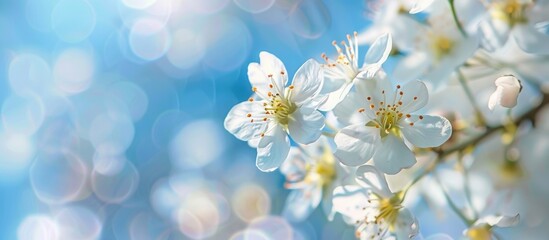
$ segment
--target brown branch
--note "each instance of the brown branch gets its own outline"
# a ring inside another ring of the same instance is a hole
[[[468,146],[473,146],[481,142],[490,136],[494,133],[505,128],[504,124],[496,126],[487,126],[485,132],[469,140],[447,148],[443,146],[432,150],[438,154],[438,161],[442,161],[445,157],[453,153],[458,152],[465,150]],[[517,125],[517,126],[526,121],[531,121],[535,128],[536,124],[536,116],[539,111],[545,106],[549,103],[549,94],[543,92],[543,97],[541,103],[537,106],[519,117],[514,121]]]

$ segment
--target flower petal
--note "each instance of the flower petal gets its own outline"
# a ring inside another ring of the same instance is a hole
[[[508,41],[509,35],[511,31],[510,26],[506,22],[491,18],[484,21],[479,25],[483,35],[482,44],[485,49],[489,51],[494,51],[501,48]]]
[[[484,223],[489,225],[491,226],[504,227],[510,227],[515,225],[518,224],[521,215],[517,214],[514,216],[496,216],[492,215],[484,217],[478,220],[475,224],[476,225],[484,224]]]
[[[408,147],[404,144],[403,140],[393,135],[394,134],[390,134],[383,138],[381,143],[378,147],[375,152],[373,159],[375,166],[381,171],[387,174],[393,175],[401,171],[402,169],[411,167],[417,162],[414,155]]]
[[[294,182],[301,181],[304,177],[306,173],[307,161],[305,158],[305,154],[297,147],[291,147],[288,155],[285,161],[281,165],[280,169],[281,173],[285,176],[287,181]]]
[[[387,181],[383,173],[379,172],[379,170],[373,166],[369,165],[364,165],[359,167],[356,171],[356,178],[357,182],[364,187],[371,189],[377,194],[383,197],[391,197],[392,193],[387,183]]]
[[[310,59],[302,65],[297,71],[295,75],[292,83],[293,87],[290,98],[291,100],[299,105],[313,100],[317,97],[319,93],[322,88],[323,82],[323,72],[321,69],[321,65],[313,59]]]
[[[266,172],[270,172],[276,170],[286,158],[289,152],[290,147],[290,143],[286,133],[280,126],[276,126],[269,133],[262,138],[258,145],[257,152],[256,165],[261,171]]]
[[[354,124],[340,130],[335,136],[334,141],[337,146],[337,150],[334,155],[338,158],[339,161],[345,165],[352,166],[358,166],[363,164],[370,160],[374,154],[376,146],[379,144],[380,138],[379,130],[372,127],[367,127],[363,124]]]
[[[332,202],[333,204],[333,210],[343,215],[348,218],[353,222],[358,220],[360,221],[364,219],[365,213],[361,211],[357,211],[357,209],[361,209],[368,200],[367,194],[365,190],[359,186],[351,185],[347,185],[343,186],[340,186],[334,189]]]
[[[419,229],[418,224],[416,219],[412,214],[407,208],[402,208],[399,212],[396,221],[395,226],[397,239],[414,239],[417,234],[419,233]]]
[[[495,92],[490,95],[488,104],[488,108],[491,110],[493,110],[494,109],[496,105],[498,105],[502,97],[503,89],[503,87],[497,87]]]
[[[412,81],[403,85],[400,90],[403,94],[401,100],[403,102],[403,106],[400,109],[401,112],[407,113],[411,113],[416,111],[424,107],[427,103],[429,98],[428,91],[426,86],[423,82],[419,81]]]
[[[445,118],[440,116],[424,115],[412,115],[411,117],[405,119],[399,123],[402,132],[405,138],[416,147],[424,148],[431,147],[436,147],[441,145],[448,140],[452,133],[452,127],[450,122]],[[409,123],[413,122],[413,126]]]
[[[239,139],[244,141],[248,141],[252,139],[257,137],[266,130],[267,123],[262,121],[251,122],[251,118],[247,116],[250,114],[252,116],[263,111],[264,111],[263,107],[260,103],[247,101],[238,104],[233,107],[229,112],[224,122],[224,127],[232,134]]]
[[[360,113],[359,109],[363,108],[365,109],[367,108],[366,104],[365,97],[361,95],[357,92],[350,92],[345,99],[336,106],[333,110],[333,112],[339,122],[344,125],[348,125],[366,122],[373,116],[368,117],[363,114],[365,113]]]
[[[267,93],[270,89],[269,85],[273,83],[273,88],[278,92],[283,91],[288,79],[287,75],[288,75],[284,65],[277,57],[270,53],[266,52],[261,52],[259,56],[260,58],[260,64],[254,63],[249,64],[248,69],[248,77],[250,82],[253,87],[257,87],[261,91]]]
[[[367,77],[372,77],[380,69],[382,64],[386,61],[391,51],[392,47],[392,37],[390,33],[385,33],[377,38],[371,46],[365,56],[364,63],[362,68],[368,72]]]
[[[418,79],[425,71],[429,68],[431,60],[429,58],[428,54],[421,52],[413,52],[405,57],[397,63],[393,73],[393,79],[396,79],[401,82],[405,82]]]
[[[429,7],[433,2],[435,0],[416,0],[413,6],[410,10],[409,13],[411,14],[415,14],[423,11]]]
[[[430,89],[438,90],[445,85],[449,78],[452,73],[456,68],[460,66],[475,53],[478,49],[480,38],[476,35],[470,35],[466,38],[456,40],[455,46],[449,54],[443,55],[440,59],[436,59],[430,69],[424,74],[423,79],[433,87]]]
[[[342,80],[343,84],[340,87],[340,88],[334,91],[327,94],[327,98],[325,102],[319,107],[319,110],[324,111],[329,111],[333,109],[338,104],[342,101],[343,101],[350,91],[353,85],[351,81],[351,83],[343,82]]]
[[[513,28],[512,33],[519,47],[526,52],[536,54],[549,54],[549,35],[539,32],[534,26],[527,24],[519,24]]]
[[[316,208],[320,203],[321,198],[322,194],[322,188],[317,186],[311,186],[310,188],[295,190],[290,193],[287,198],[282,215],[290,221],[295,222],[300,222],[306,219]]]
[[[305,144],[309,144],[315,141],[320,137],[322,128],[323,128],[325,123],[325,119],[323,115],[318,111],[305,108],[301,107],[303,108],[298,108],[295,112],[290,115],[288,125],[288,130],[293,140],[299,143]]]

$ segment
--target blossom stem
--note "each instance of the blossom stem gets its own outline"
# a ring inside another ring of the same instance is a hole
[[[454,0],[448,0],[448,1],[450,5],[451,10],[454,21],[456,24],[459,30],[463,36],[463,37],[467,37],[467,33],[466,33],[457,16],[457,14],[454,3]]]
[[[471,190],[469,183],[469,172],[467,168],[463,162],[463,157],[460,153],[460,158],[459,156],[460,161],[459,162],[463,170],[464,179],[463,186],[465,194],[465,197],[467,201],[471,208],[474,215],[473,217],[476,218],[478,217],[478,214],[473,204]]]
[[[485,131],[485,132],[464,142],[463,142],[452,147],[446,148],[433,149],[439,156],[440,161],[446,157],[456,152],[461,151],[471,146],[473,146],[479,143],[490,136],[494,133],[499,131],[505,129],[506,125],[502,124],[497,126],[488,126]],[[519,117],[513,121],[517,126],[524,121],[532,121],[535,128],[536,123],[535,119],[538,112],[546,106],[549,105],[549,93],[544,93],[543,98],[540,104],[536,107],[527,112]]]
[[[459,67],[456,71],[457,75],[458,75],[458,79],[462,87],[466,94],[468,99],[473,107],[475,111],[476,116],[479,123],[479,125],[485,125],[486,123],[485,117],[483,115],[480,109],[480,108],[475,100],[474,96],[470,88],[467,83],[465,78],[461,71],[460,72]]]
[[[403,192],[402,194],[401,201],[404,201],[405,198],[407,193],[411,188],[413,186],[422,179],[426,176],[430,174],[436,167],[439,162],[442,162],[437,159],[429,165],[425,170],[425,171],[412,180],[412,182],[405,187],[402,191]]]

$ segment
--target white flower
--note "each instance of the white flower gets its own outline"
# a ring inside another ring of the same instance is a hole
[[[496,105],[499,105],[503,107],[509,108],[513,108],[517,103],[517,99],[520,92],[522,88],[520,81],[515,77],[511,75],[508,75],[497,78],[495,82],[496,87],[496,91],[490,96],[488,106],[490,110],[493,110]]]
[[[423,79],[437,89],[448,79],[452,72],[470,58],[478,48],[480,39],[477,34],[471,33],[466,37],[460,32],[451,16],[449,10],[428,19],[429,26],[420,25],[415,29],[416,35],[414,49],[408,52],[406,56],[399,61],[394,70],[393,75],[394,79],[405,82],[420,78]]]
[[[547,13],[549,10],[549,4],[542,1],[522,0],[493,0],[488,7],[488,13],[485,17],[485,19],[480,25],[484,37],[483,46],[487,49],[491,51],[498,49],[505,45],[510,37],[513,37],[522,50],[530,53],[543,54],[549,53],[549,35],[543,33],[538,24],[542,24],[549,20]]]
[[[358,168],[356,173],[357,177],[357,182],[363,187],[352,185],[348,185],[337,187],[334,191],[333,204],[334,210],[342,214],[347,222],[356,226],[356,237],[365,240],[374,239],[384,239],[396,236],[397,239],[410,239],[415,237],[418,233],[419,229],[416,219],[408,209],[401,205],[402,201],[402,192],[392,193],[387,184],[385,177],[375,168],[369,165],[365,165]]]
[[[345,97],[352,87],[355,82],[361,79],[369,78],[373,77],[387,59],[392,47],[392,39],[390,34],[384,34],[378,37],[366,53],[363,65],[359,68],[358,61],[358,51],[357,34],[355,31],[354,38],[347,34],[348,44],[343,41],[341,48],[335,40],[333,44],[337,51],[338,55],[336,61],[329,59],[324,53],[322,56],[327,63],[323,65],[325,73],[325,81],[322,93],[328,94],[328,100],[321,106],[321,110],[330,111]]]
[[[369,1],[370,18],[372,22],[367,28],[358,35],[359,45],[372,43],[380,36],[385,33],[390,33],[395,46],[400,51],[406,51],[412,49],[413,43],[416,36],[416,30],[420,24],[419,22],[413,20],[412,16],[407,13],[412,7],[412,2],[405,0],[395,0],[391,1]]]
[[[349,173],[347,169],[340,165],[335,159],[333,155],[328,142],[325,138],[321,137],[319,140],[311,144],[302,146],[301,149],[296,147],[291,148],[287,159],[281,166],[280,171],[285,175],[286,179],[285,187],[292,190],[287,199],[283,213],[286,218],[296,222],[305,220],[320,203],[322,200],[322,208],[327,215],[329,220],[333,219],[334,213],[332,209],[332,195],[334,188],[343,184],[347,180],[354,180]]]
[[[262,171],[274,171],[286,158],[290,149],[289,134],[297,143],[308,144],[314,142],[321,136],[321,130],[324,126],[324,116],[317,109],[320,102],[325,101],[319,95],[322,85],[323,75],[319,64],[313,60],[309,60],[300,67],[294,77],[292,85],[286,86],[288,78],[286,70],[282,62],[272,54],[265,52],[260,52],[260,63],[251,63],[248,68],[248,77],[256,97],[232,107],[225,120],[225,128],[239,139],[246,141],[257,147],[257,154],[256,165]]]
[[[499,228],[511,227],[517,224],[520,218],[519,213],[514,216],[496,216],[492,215],[483,217],[478,220],[468,229],[463,232],[465,236],[472,240],[489,240],[493,239],[492,232],[494,227],[501,227]]]
[[[437,116],[412,114],[426,105],[428,98],[427,88],[423,82],[413,81],[403,85],[392,86],[390,82],[384,78],[378,77],[371,81],[364,81],[356,85],[356,91],[351,94],[335,108],[334,114],[345,122],[350,125],[340,130],[336,135],[334,140],[337,146],[336,156],[344,165],[357,166],[364,164],[373,157],[374,165],[387,174],[397,174],[401,169],[410,167],[416,163],[415,156],[404,142],[402,137],[417,147],[423,148],[439,146],[450,138],[452,131],[450,122],[443,117]]]

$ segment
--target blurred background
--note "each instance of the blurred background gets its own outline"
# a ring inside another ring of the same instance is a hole
[[[346,34],[361,30],[367,26],[365,3],[361,1],[275,0],[38,0],[0,1],[0,93],[1,109],[0,144],[0,239],[50,239],[56,236],[65,239],[227,239],[232,236],[236,239],[335,239],[348,232],[352,237],[353,229],[340,222],[327,224],[323,213],[319,210],[306,222],[292,225],[279,216],[288,191],[283,188],[284,180],[280,173],[261,173],[255,166],[255,150],[226,132],[222,122],[231,106],[248,98],[251,93],[247,77],[247,64],[258,60],[259,51],[269,51],[282,59],[291,75],[308,58],[320,59],[321,52],[333,53],[332,40],[343,40]]]
[[[340,216],[330,223],[319,207],[305,222],[291,223],[280,216],[289,191],[284,188],[284,177],[278,172],[262,173],[255,166],[256,151],[224,130],[223,121],[230,108],[252,95],[246,68],[250,62],[257,62],[260,51],[269,51],[282,59],[291,76],[309,57],[321,61],[321,54],[335,55],[332,40],[344,41],[346,34],[363,31],[369,24],[371,1],[271,0],[0,0],[0,96],[1,110],[0,133],[0,239],[305,239],[354,239],[354,228],[344,224]],[[459,239],[465,226],[448,208],[431,208],[437,201],[415,201],[413,212],[419,220],[422,236],[429,236],[441,231]],[[531,196],[532,201],[516,200],[521,207],[531,206],[524,231],[502,230],[506,234],[535,234],[528,228],[535,225],[539,240],[546,236],[546,198],[545,174],[541,174],[535,187],[522,187],[521,196]],[[532,158],[546,159],[547,135],[542,134],[525,144],[525,148],[535,145],[539,149]],[[444,203],[428,183],[412,194],[433,196]],[[440,175],[451,184],[458,185],[456,173],[448,170]],[[491,158],[495,151],[486,146],[486,158]],[[369,46],[360,46],[361,58]],[[484,194],[491,190],[476,184]],[[391,69],[393,61],[384,66]]]

